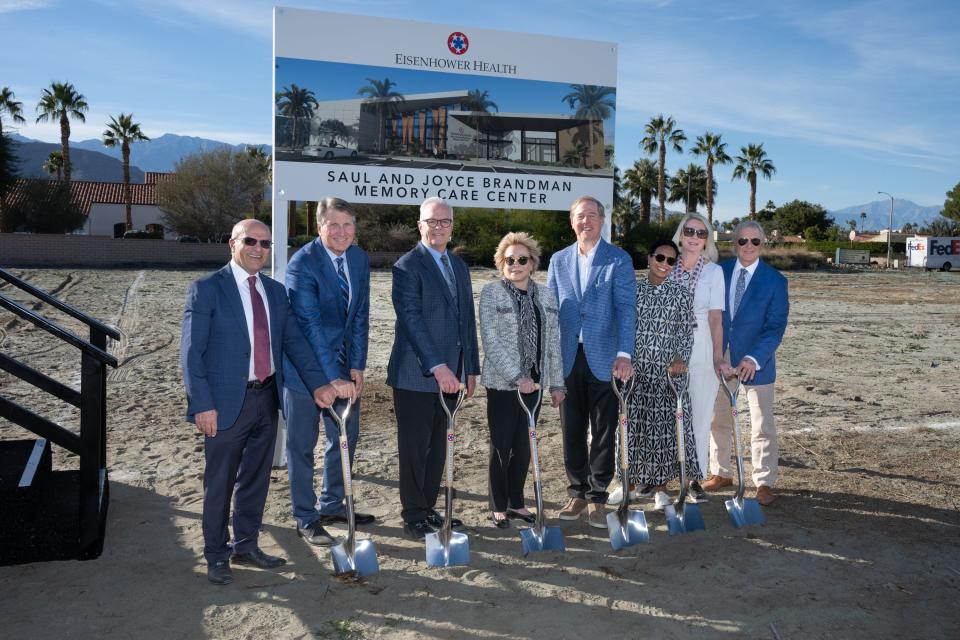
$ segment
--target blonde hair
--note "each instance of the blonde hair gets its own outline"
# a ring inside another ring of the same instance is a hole
[[[718,251],[714,239],[714,230],[712,225],[707,218],[700,214],[695,212],[691,212],[686,214],[681,220],[672,239],[676,245],[682,249],[683,227],[691,220],[698,220],[703,224],[707,232],[707,237],[702,254],[708,260],[712,262],[717,262],[718,258]]]
[[[533,267],[535,272],[539,264],[540,252],[540,247],[538,242],[532,236],[525,232],[508,232],[501,240],[498,245],[494,255],[494,260],[497,270],[502,272],[506,261],[505,254],[506,250],[512,246],[519,245],[525,247],[529,252]]]

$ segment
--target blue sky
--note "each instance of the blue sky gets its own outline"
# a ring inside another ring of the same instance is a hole
[[[944,193],[960,181],[960,37],[960,9],[955,1],[847,2],[807,0],[765,3],[719,0],[488,1],[482,4],[399,0],[358,0],[343,2],[284,2],[287,6],[440,22],[464,28],[478,27],[619,42],[618,109],[616,119],[616,161],[623,167],[644,156],[637,145],[647,120],[659,113],[672,115],[691,140],[708,129],[722,134],[732,156],[747,142],[762,142],[778,170],[773,180],[759,182],[758,203],[807,199],[832,209],[879,199],[878,189],[924,205],[943,204]],[[168,132],[236,142],[269,143],[271,122],[271,3],[252,0],[0,0],[0,86],[10,86],[31,117],[41,89],[54,80],[70,80],[91,104],[86,124],[74,123],[74,140],[100,136],[108,116],[132,111],[149,136]],[[721,219],[744,213],[749,194],[745,182],[730,182],[731,166],[719,167],[716,212]],[[32,117],[20,134],[52,142],[60,139],[57,126],[32,124]],[[669,154],[668,172],[696,160],[691,155]]]

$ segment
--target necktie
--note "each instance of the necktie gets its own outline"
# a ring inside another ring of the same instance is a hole
[[[269,376],[271,367],[269,327],[264,302],[256,288],[257,276],[249,276],[248,281],[252,308],[254,336],[254,374],[261,383]]]
[[[440,258],[441,262],[443,266],[444,274],[451,296],[456,304],[457,301],[457,296],[455,280],[449,261],[447,254],[444,253]]]
[[[747,271],[741,267],[735,290],[733,310],[733,315],[736,315],[746,288],[746,277]]]
[[[345,317],[349,306],[349,286],[343,266],[344,258],[341,256],[336,258],[339,286],[343,301],[344,307],[344,311]],[[338,351],[337,358],[338,363],[342,366],[346,366],[346,351],[345,347],[346,331],[344,334],[344,342]]]

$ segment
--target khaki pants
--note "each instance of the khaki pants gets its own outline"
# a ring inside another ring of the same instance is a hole
[[[778,470],[778,444],[773,413],[774,391],[774,384],[745,386],[751,425],[751,447],[753,472],[752,477],[755,485],[773,486],[777,480]],[[733,444],[733,419],[728,395],[725,389],[721,387],[715,404],[714,417],[711,429],[710,458],[710,468],[712,474],[730,478],[734,476],[734,468],[731,459]],[[743,430],[745,425],[741,413],[741,439],[745,436]]]

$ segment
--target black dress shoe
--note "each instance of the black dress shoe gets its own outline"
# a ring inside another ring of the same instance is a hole
[[[208,564],[207,573],[208,582],[218,585],[226,585],[232,583],[234,579],[230,564],[228,560],[224,560]]]
[[[534,524],[536,521],[536,516],[532,513],[528,513],[524,514],[517,511],[513,509],[507,509],[506,514],[509,519],[518,519],[523,521],[529,524]]]
[[[286,564],[286,559],[278,556],[273,556],[265,553],[260,548],[256,548],[252,551],[247,553],[234,553],[232,557],[232,562],[239,564],[254,566],[264,569],[274,569],[282,566]]]
[[[323,525],[334,524],[345,524],[349,521],[345,512],[340,514],[326,515],[321,515],[319,522]],[[371,514],[366,514],[358,512],[354,513],[355,524],[358,526],[371,524],[375,522],[376,518]]]
[[[694,500],[698,503],[705,503],[709,501],[709,496],[698,481],[692,481],[689,485],[690,490],[688,495],[693,497]]]
[[[326,531],[319,521],[317,521],[305,527],[297,527],[298,536],[302,538],[308,543],[312,545],[325,547],[333,545],[335,541],[330,533]]]
[[[428,534],[436,532],[427,519],[417,521],[404,524],[404,532],[409,536],[416,539],[423,539]]]
[[[491,514],[491,521],[496,528],[501,529],[509,528],[511,526],[510,523],[509,517],[498,520],[495,516]]]
[[[430,525],[438,529],[442,527],[444,523],[444,519],[439,512],[433,510],[426,518]],[[451,520],[451,528],[461,528],[464,526],[462,521],[454,516]]]

